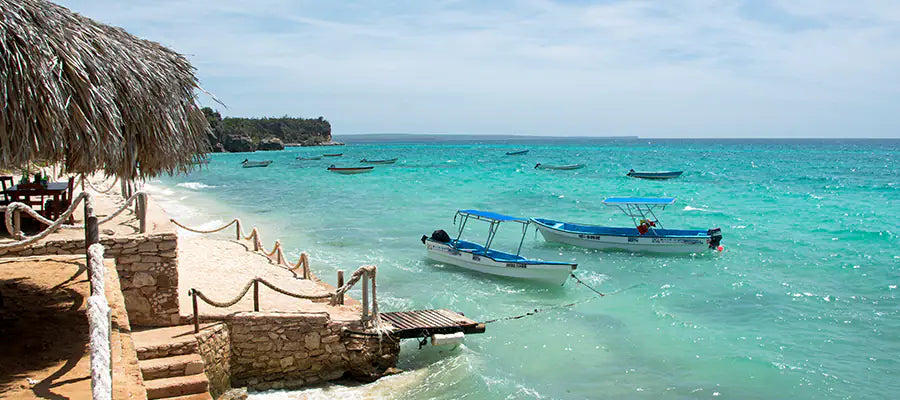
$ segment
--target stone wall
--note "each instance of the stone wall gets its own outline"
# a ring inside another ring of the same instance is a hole
[[[363,380],[374,380],[381,376],[385,370],[395,366],[399,350],[399,341],[393,341],[388,338],[366,337],[355,338],[345,334],[345,328],[359,330],[353,323],[332,321],[326,313],[255,313],[245,312],[230,315],[226,320],[230,328],[232,357],[231,362],[231,379],[234,386],[246,386],[252,390],[291,389],[348,376]]]
[[[147,326],[163,326],[176,325],[180,323],[179,307],[177,293],[178,278],[177,265],[177,235],[173,232],[139,235],[133,235],[122,237],[101,237],[101,242],[104,246],[106,257],[115,258],[122,291],[124,295],[127,312],[132,325]],[[75,254],[84,254],[84,240],[44,240],[26,248],[12,251],[0,250],[0,257],[8,257]]]
[[[227,391],[231,389],[231,343],[229,330],[227,324],[221,323],[205,328],[195,335],[198,343],[198,349],[205,365],[204,370],[210,384],[209,390],[213,398],[217,398]]]

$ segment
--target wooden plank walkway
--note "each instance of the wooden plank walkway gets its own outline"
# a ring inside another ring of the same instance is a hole
[[[380,313],[382,320],[391,325],[391,335],[401,339],[426,337],[435,334],[445,334],[459,332],[466,334],[485,333],[485,325],[470,319],[459,313],[444,309],[424,310]]]

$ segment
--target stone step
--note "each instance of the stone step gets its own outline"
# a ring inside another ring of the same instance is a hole
[[[148,399],[160,399],[195,394],[207,393],[209,384],[206,375],[203,373],[193,375],[173,377],[148,380],[144,382]]]
[[[173,397],[165,398],[163,400],[214,400],[210,393],[205,392],[203,393],[193,394]]]
[[[196,354],[186,354],[159,358],[146,359],[139,362],[144,381],[149,380],[179,376],[193,375],[204,372],[204,364],[200,355]]]
[[[190,341],[163,344],[138,347],[136,349],[139,360],[147,360],[178,355],[193,354],[198,352],[198,344],[192,337]]]

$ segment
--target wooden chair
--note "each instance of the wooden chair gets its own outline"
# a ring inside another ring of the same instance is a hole
[[[56,219],[71,206],[73,197],[74,185],[75,177],[70,177],[67,185],[67,189],[63,196],[57,201],[50,199],[44,205],[44,216],[50,219]],[[67,222],[72,223],[74,219],[71,215]]]
[[[11,202],[9,197],[6,192],[9,188],[13,186],[13,176],[0,176],[0,185],[2,185],[2,197],[0,197],[0,205],[7,205]]]

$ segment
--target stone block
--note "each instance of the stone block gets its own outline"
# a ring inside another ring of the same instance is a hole
[[[157,247],[156,243],[150,242],[142,242],[138,247],[138,252],[143,253],[153,253],[157,251]]]
[[[282,368],[286,368],[293,365],[294,361],[294,360],[293,356],[290,356],[283,358],[280,360],[280,364]]]
[[[177,241],[163,241],[158,244],[158,249],[162,251],[175,249],[177,245]]]
[[[129,264],[139,262],[141,261],[141,256],[139,255],[126,255],[128,256],[124,256],[120,257],[116,260],[118,264]]]
[[[307,349],[312,350],[318,349],[320,346],[320,335],[316,332],[311,332],[305,336],[305,345]]]

